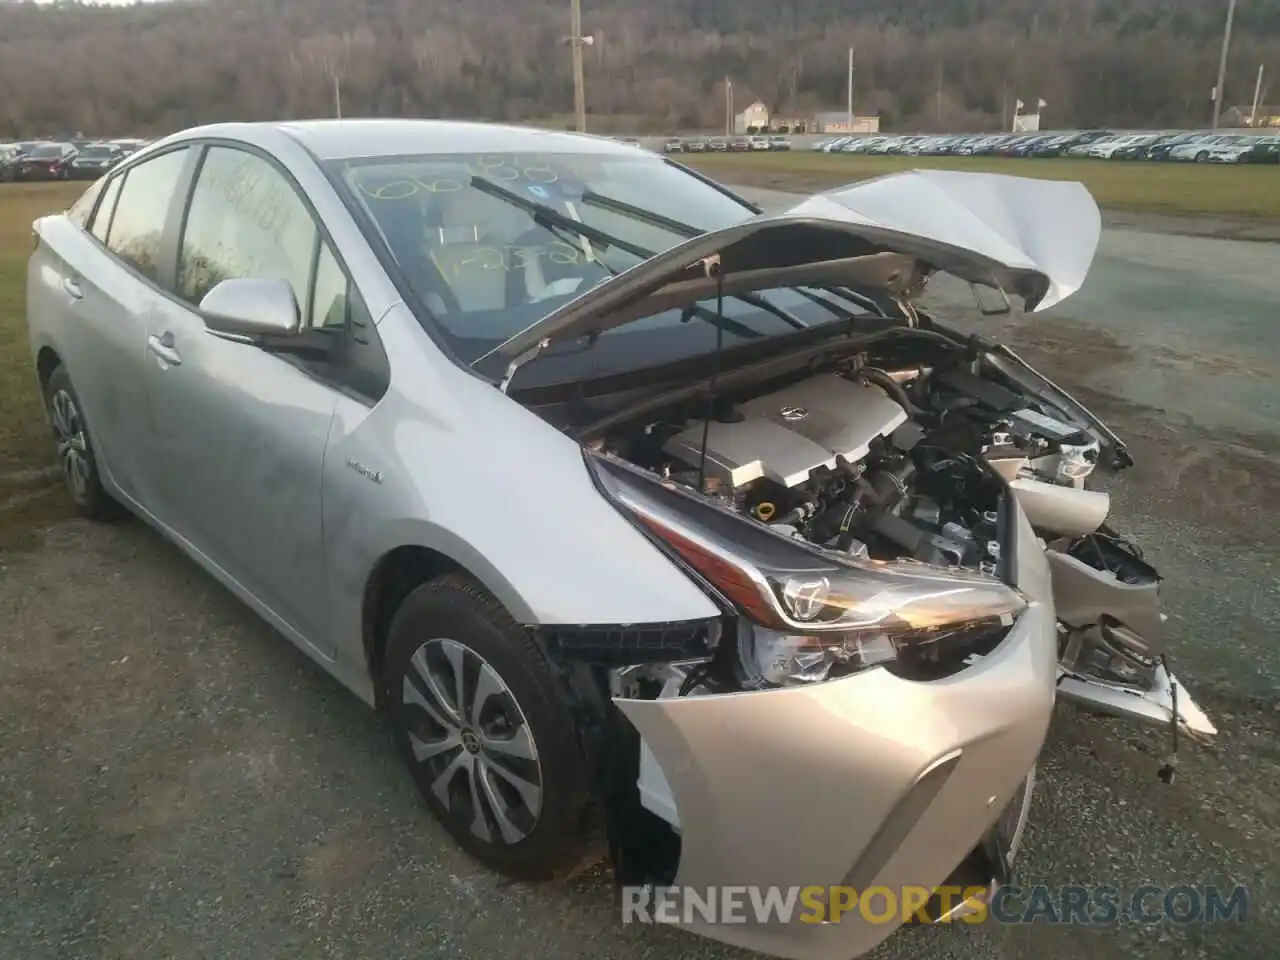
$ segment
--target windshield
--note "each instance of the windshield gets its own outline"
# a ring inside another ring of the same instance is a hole
[[[64,151],[63,147],[59,145],[46,145],[36,147],[30,151],[29,156],[34,159],[57,158],[62,156]]]
[[[520,154],[498,156],[455,154],[336,162],[338,176],[395,262],[429,322],[464,363],[473,363],[497,346],[592,287],[699,232],[725,228],[756,215],[747,205],[659,158],[621,154]],[[831,293],[782,289],[724,301],[725,324],[717,323],[714,302],[703,303],[698,311],[671,310],[607,331],[588,352],[571,343],[557,344],[520,376],[523,383],[550,382],[665,363],[713,350],[720,326],[725,348],[874,311]]]
[[[105,159],[111,156],[113,148],[106,146],[86,146],[80,150],[79,155],[81,158],[92,159]]]

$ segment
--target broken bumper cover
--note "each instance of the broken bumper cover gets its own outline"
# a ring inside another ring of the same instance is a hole
[[[1016,580],[1032,601],[997,649],[954,676],[931,682],[911,682],[880,669],[809,687],[666,699],[615,701],[652,750],[670,788],[680,822],[681,852],[675,884],[701,893],[725,886],[761,888],[848,887],[860,892],[877,888],[901,899],[903,890],[949,885],[973,851],[991,839],[998,822],[1022,795],[1046,734],[1054,702],[1056,635],[1048,565],[1025,517],[1017,511]],[[680,917],[679,926],[720,941],[794,960],[845,960],[874,948],[903,923],[901,914],[886,922],[873,922],[854,909],[833,923],[805,923],[799,910],[789,920],[748,916],[743,924],[710,923],[695,914]]]

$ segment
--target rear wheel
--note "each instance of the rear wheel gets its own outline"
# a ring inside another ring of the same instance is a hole
[[[46,407],[55,442],[58,460],[65,486],[79,512],[89,519],[101,521],[117,519],[125,514],[125,510],[107,493],[102,484],[93,444],[82,406],[65,368],[59,365],[50,376],[45,387]]]
[[[402,603],[390,625],[384,670],[385,697],[397,746],[429,808],[461,846],[486,865],[517,880],[543,880],[565,875],[589,860],[592,809],[585,766],[573,720],[542,651],[494,598],[465,576],[450,576],[418,586]]]

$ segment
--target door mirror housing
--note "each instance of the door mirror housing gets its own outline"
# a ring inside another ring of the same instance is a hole
[[[206,327],[210,332],[239,339],[293,337],[301,333],[301,312],[291,284],[283,279],[265,278],[231,278],[220,281],[204,296],[199,305]]]

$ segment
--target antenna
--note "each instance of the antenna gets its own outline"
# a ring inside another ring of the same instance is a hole
[[[707,278],[716,280],[716,313],[719,321],[716,325],[716,344],[712,359],[712,367],[707,389],[707,399],[699,457],[698,476],[698,492],[705,493],[705,473],[710,424],[715,411],[715,387],[718,379],[720,356],[723,345],[724,324],[723,307],[723,285],[724,281],[720,255],[716,254],[705,258],[702,262]]]

